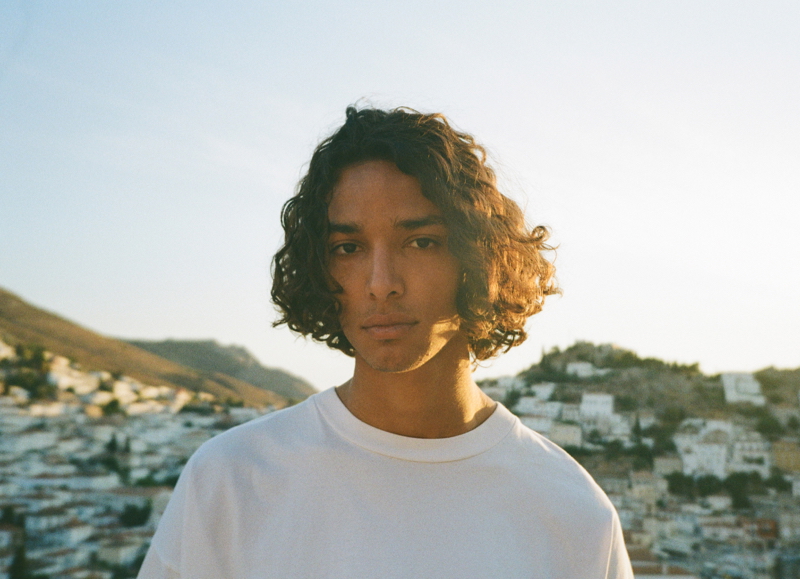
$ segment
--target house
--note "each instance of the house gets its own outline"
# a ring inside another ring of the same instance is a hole
[[[583,445],[582,430],[580,426],[575,424],[570,424],[556,421],[551,424],[549,439],[556,444],[562,447],[568,446],[579,447]]]
[[[745,429],[728,421],[696,419],[687,419],[682,423],[673,439],[683,464],[683,474],[695,476],[712,475],[722,479],[734,472],[758,472],[763,479],[771,475],[772,457],[769,443],[762,438],[760,434]]]
[[[598,376],[603,376],[611,372],[611,369],[602,368],[604,369],[596,368],[592,363],[579,361],[580,362],[571,362],[567,363],[565,370],[567,374],[583,379]]]
[[[580,413],[582,418],[595,418],[603,416],[608,417],[614,414],[614,396],[610,394],[600,393],[583,393],[580,405]]]
[[[762,395],[760,384],[751,373],[723,373],[721,376],[725,397],[726,403],[750,403],[756,406],[764,406],[766,402],[766,398]]]

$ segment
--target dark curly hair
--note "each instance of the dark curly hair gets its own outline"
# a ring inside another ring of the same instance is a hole
[[[423,195],[440,208],[449,229],[448,248],[461,264],[463,275],[457,295],[457,308],[474,360],[484,360],[523,342],[527,337],[524,326],[528,317],[540,311],[546,296],[559,292],[554,281],[554,266],[542,254],[552,248],[546,244],[549,231],[541,225],[528,230],[520,207],[497,189],[495,173],[486,163],[486,152],[470,135],[456,131],[442,114],[423,114],[408,108],[385,110],[347,107],[345,124],[316,148],[306,174],[299,182],[296,194],[284,204],[281,217],[286,240],[273,259],[272,299],[282,315],[273,325],[287,324],[289,328],[352,356],[355,351],[340,328],[335,285],[327,271],[328,204],[333,189],[343,170],[354,163],[371,160],[387,160],[419,181]]]

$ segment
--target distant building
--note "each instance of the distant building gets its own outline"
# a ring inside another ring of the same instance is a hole
[[[771,475],[772,457],[769,443],[757,433],[746,430],[727,421],[717,420],[687,419],[681,425],[673,438],[683,464],[683,473],[692,476],[712,475],[722,479],[734,472],[758,472],[764,479]]]
[[[784,440],[778,440],[772,443],[772,449],[774,465],[778,468],[785,472],[800,473],[800,443]]]
[[[0,360],[7,358],[15,358],[16,354],[15,349],[4,342],[4,341],[0,340]]]
[[[599,369],[589,362],[571,362],[566,365],[565,370],[567,374],[575,376],[579,378],[588,378],[606,375],[612,371],[609,369]]]
[[[561,422],[554,422],[550,430],[549,440],[562,447],[569,446],[578,447],[582,446],[582,430],[580,426],[573,424],[568,424]]]
[[[563,403],[557,402],[547,402],[537,397],[529,396],[522,396],[515,406],[515,411],[519,414],[523,415],[540,416],[545,416],[554,419],[558,419],[561,414]]]
[[[533,392],[536,397],[540,399],[545,401],[549,400],[553,393],[556,387],[556,384],[552,382],[547,382],[545,383],[541,383],[530,386],[530,388]]]
[[[524,388],[525,384],[524,380],[518,376],[504,376],[497,379],[497,386],[506,390],[510,389],[519,390]]]
[[[765,398],[762,394],[760,384],[751,373],[723,373],[721,377],[724,389],[725,399],[727,403],[750,403],[756,406],[764,406],[766,402]]]
[[[655,457],[653,471],[655,475],[664,477],[674,472],[683,472],[683,466],[680,457],[676,456],[664,456],[660,457]]]
[[[527,427],[545,436],[549,436],[553,423],[553,419],[542,416],[521,416],[520,421]]]
[[[583,393],[580,405],[580,413],[582,417],[599,417],[603,416],[610,417],[614,412],[614,396],[610,394],[598,393]]]

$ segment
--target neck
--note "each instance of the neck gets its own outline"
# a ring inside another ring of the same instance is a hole
[[[467,345],[452,344],[453,348],[446,348],[420,367],[403,372],[385,372],[373,369],[357,354],[353,378],[336,389],[338,396],[351,413],[362,421],[382,430],[400,435],[418,438],[445,438],[462,434],[478,426],[494,412],[495,403],[478,388],[472,378]]]

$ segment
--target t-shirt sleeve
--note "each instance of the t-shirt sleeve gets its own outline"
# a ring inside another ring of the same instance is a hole
[[[614,512],[612,524],[609,557],[607,568],[606,579],[634,579],[632,568],[624,539],[620,522],[617,514]]]
[[[187,496],[190,492],[192,469],[192,459],[190,459],[182,471],[168,504],[160,520],[139,573],[136,579],[181,579],[180,571],[181,551],[185,536],[184,522],[186,518]]]
[[[180,579],[180,574],[174,569],[161,560],[156,549],[151,547],[148,551],[136,579]]]

